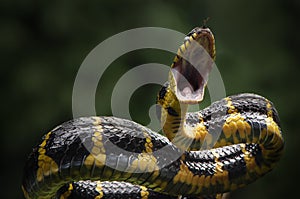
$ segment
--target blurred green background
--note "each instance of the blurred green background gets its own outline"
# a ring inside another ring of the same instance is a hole
[[[253,184],[232,193],[232,199],[242,198],[247,199],[253,198],[262,199],[290,198],[297,192],[296,181],[300,180],[299,145],[299,107],[299,29],[299,1],[278,1],[266,0],[240,1],[236,0],[228,1],[155,1],[136,3],[129,1],[121,3],[117,1],[86,1],[70,0],[50,1],[2,0],[0,4],[1,22],[0,30],[2,103],[1,114],[1,178],[0,182],[1,198],[23,198],[20,187],[23,166],[28,154],[43,134],[62,122],[72,118],[72,88],[76,74],[84,58],[94,47],[107,38],[122,31],[139,27],[151,26],[169,28],[186,33],[194,27],[202,24],[203,19],[210,17],[208,24],[215,34],[217,49],[217,65],[221,73],[228,95],[243,92],[255,92],[272,100],[279,111],[286,144],[285,153],[275,170]],[[99,84],[103,86],[100,97],[96,97],[97,115],[111,115],[110,104],[110,97],[114,83],[129,69],[140,64],[155,62],[170,65],[174,55],[156,50],[142,50],[126,54],[115,61]],[[143,86],[132,97],[130,108],[133,119],[143,124],[148,122],[148,108],[154,101],[158,86]]]

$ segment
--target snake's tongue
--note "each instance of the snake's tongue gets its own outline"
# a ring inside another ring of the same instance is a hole
[[[194,44],[197,46],[193,47],[189,46],[182,56],[178,56],[178,60],[174,64],[171,70],[173,78],[175,85],[175,94],[181,103],[193,104],[201,102],[203,100],[204,92],[208,79],[208,77],[214,63],[212,59],[205,49],[198,44]]]

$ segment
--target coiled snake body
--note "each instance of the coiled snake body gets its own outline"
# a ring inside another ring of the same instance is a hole
[[[263,97],[253,94],[239,94],[225,98],[198,112],[192,113],[187,113],[187,104],[201,102],[210,69],[215,58],[215,47],[213,35],[208,28],[203,27],[193,29],[186,37],[184,43],[179,49],[172,65],[168,83],[163,86],[157,97],[157,102],[161,107],[161,123],[166,137],[132,121],[113,117],[85,117],[76,119],[63,123],[46,134],[30,155],[25,166],[22,188],[26,199],[61,198],[97,198],[179,198],[220,198],[224,192],[228,192],[249,184],[273,169],[274,165],[280,158],[284,145],[280,127],[278,114],[272,103]]]

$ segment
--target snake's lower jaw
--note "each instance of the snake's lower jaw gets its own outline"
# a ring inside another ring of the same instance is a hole
[[[211,67],[209,67],[205,70],[200,70],[197,68],[193,66],[188,63],[180,63],[180,64],[176,66],[176,65],[171,69],[171,73],[174,84],[173,92],[174,92],[179,102],[186,104],[195,104],[200,103],[203,99],[206,83],[207,85],[208,77],[209,73],[211,69]]]
[[[176,94],[177,97],[180,102],[186,104],[195,104],[199,103],[203,100],[204,92],[204,87],[200,88],[195,91],[189,86],[187,86],[182,89],[177,89]]]

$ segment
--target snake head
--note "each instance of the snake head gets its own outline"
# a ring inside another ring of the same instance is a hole
[[[169,77],[170,84],[173,91],[178,99],[181,103],[192,104],[198,103],[203,100],[204,92],[208,79],[208,77],[214,63],[215,57],[215,42],[214,37],[212,33],[209,28],[203,27],[195,28],[185,37],[184,42],[179,48],[176,56],[171,67],[171,71]]]

